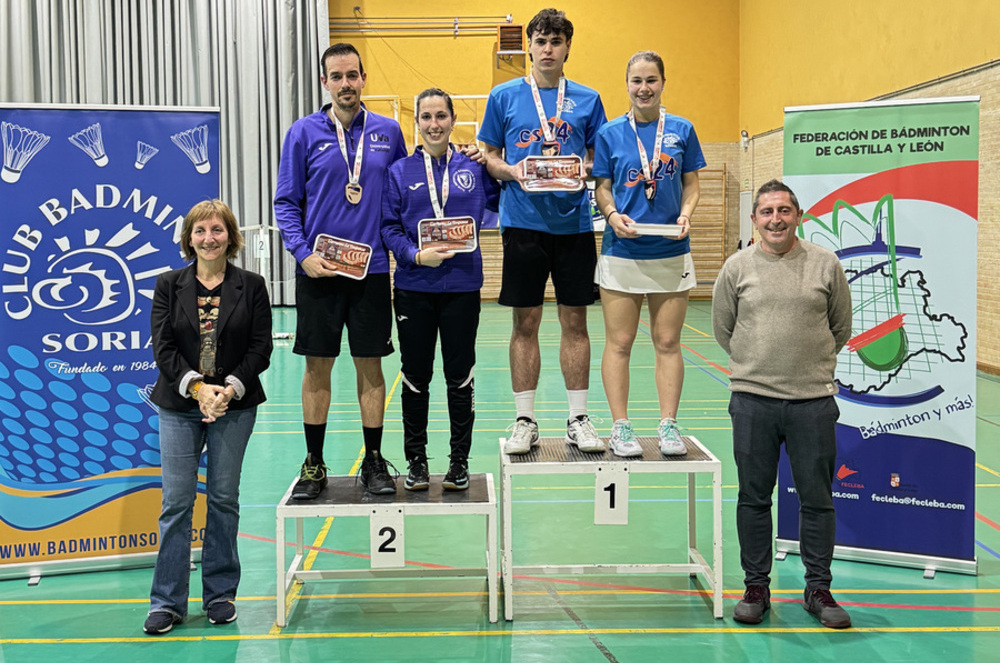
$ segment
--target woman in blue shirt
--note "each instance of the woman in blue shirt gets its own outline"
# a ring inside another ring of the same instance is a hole
[[[643,298],[648,302],[651,337],[655,353],[655,375],[661,420],[658,427],[659,449],[665,455],[683,455],[686,451],[675,420],[685,371],[680,349],[680,336],[690,290],[696,283],[688,236],[691,218],[700,196],[697,171],[706,165],[693,125],[686,119],[667,113],[660,104],[665,81],[663,60],[653,51],[637,52],[628,63],[626,77],[631,106],[628,113],[605,124],[598,132],[593,172],[597,179],[596,201],[607,222],[595,276],[600,287],[606,339],[602,360],[602,379],[614,422],[608,447],[618,456],[630,457],[643,454],[628,417],[629,360],[638,327]]]
[[[485,166],[466,157],[449,142],[456,118],[451,98],[440,89],[431,88],[418,95],[416,113],[422,146],[390,167],[383,193],[381,234],[385,245],[396,259],[393,298],[402,366],[403,386],[401,398],[404,434],[404,451],[410,467],[404,486],[410,490],[426,490],[430,484],[426,450],[429,392],[437,337],[440,333],[451,430],[451,449],[449,469],[443,480],[444,489],[463,490],[468,487],[468,463],[474,419],[473,372],[483,276],[478,234],[487,207],[496,210],[500,185],[487,174]],[[476,248],[471,251],[457,251],[442,247],[420,247],[420,221],[472,217]]]

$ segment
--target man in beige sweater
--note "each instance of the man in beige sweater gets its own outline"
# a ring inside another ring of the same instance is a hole
[[[800,504],[800,554],[806,570],[805,608],[829,628],[847,628],[852,624],[849,615],[830,595],[831,565],[835,536],[835,516],[831,490],[836,456],[835,426],[840,413],[834,398],[836,355],[851,336],[851,300],[847,280],[838,258],[831,251],[798,238],[795,234],[803,213],[792,190],[777,179],[765,183],[756,193],[751,217],[762,241],[731,256],[720,271],[713,293],[713,329],[716,340],[730,357],[730,411],[733,427],[734,452],[739,478],[737,525],[746,590],[733,615],[737,622],[759,624],[770,606],[769,591],[773,538],[771,509],[781,444],[785,444]]]

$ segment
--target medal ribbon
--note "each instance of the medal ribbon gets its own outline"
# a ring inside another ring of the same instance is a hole
[[[450,184],[449,171],[450,160],[453,153],[449,143],[441,188],[441,199],[439,203],[433,170],[433,159],[429,153],[425,150],[423,152],[424,163],[428,189],[431,202],[435,216],[438,220],[444,218],[444,207],[446,206],[449,195]]]
[[[345,139],[345,130],[343,126],[332,109],[329,114],[334,121],[337,130],[338,140],[340,150],[348,169],[348,177],[350,184],[357,185],[359,181],[363,159],[363,152],[367,119],[367,110],[363,108],[361,110],[364,114],[361,137],[359,141],[352,169],[348,156],[347,146]]]
[[[551,129],[543,107],[538,86],[532,74],[527,75],[538,117],[539,118],[544,138],[546,142],[555,142],[555,137]],[[565,96],[566,80],[562,75],[559,80],[556,104],[555,125],[559,126]]]
[[[648,160],[647,155],[638,133],[633,110],[629,110],[627,117],[636,137],[637,145],[643,173],[647,181],[654,181],[653,177],[660,163],[661,148],[664,131],[665,119],[665,109],[661,106],[659,112],[659,118],[657,126],[654,145],[653,158],[651,162]]]

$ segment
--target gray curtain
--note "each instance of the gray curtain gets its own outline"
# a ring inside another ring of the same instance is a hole
[[[220,107],[221,197],[231,206],[244,228],[248,247],[242,262],[271,279],[273,304],[294,304],[294,261],[284,252],[274,226],[272,204],[281,142],[288,127],[296,119],[317,109],[322,103],[317,57],[329,44],[327,0],[0,0],[0,5],[0,101],[18,103],[104,104],[136,106],[209,106]]]

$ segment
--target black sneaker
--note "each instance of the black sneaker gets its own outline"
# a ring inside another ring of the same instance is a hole
[[[292,498],[298,500],[311,500],[316,498],[327,485],[327,469],[325,465],[321,464],[314,464],[310,453],[307,456],[301,467],[299,480],[294,487],[292,493]]]
[[[207,610],[208,621],[212,624],[225,624],[233,622],[237,619],[237,614],[235,604],[231,601],[224,601],[211,604]]]
[[[468,464],[466,460],[453,460],[450,464],[448,472],[442,481],[442,485],[445,490],[461,491],[469,488]]]
[[[404,485],[406,490],[417,491],[427,490],[429,486],[429,473],[427,461],[423,458],[415,458],[409,462],[409,471]]]
[[[375,494],[390,494],[395,492],[395,482],[394,477],[390,475],[387,466],[387,462],[378,451],[373,451],[369,454],[366,454],[362,462],[359,476],[362,486],[369,492]],[[398,476],[398,470],[395,475]]]
[[[174,625],[179,623],[183,620],[174,614],[164,611],[150,612],[146,619],[143,628],[144,632],[151,635],[159,635],[167,633],[172,629]]]
[[[805,598],[804,609],[817,617],[823,626],[835,629],[842,629],[851,627],[851,620],[849,615],[833,598],[829,590],[822,589],[814,591]]]
[[[769,608],[769,587],[762,585],[749,585],[746,589],[742,600],[735,606],[733,614],[733,619],[738,622],[749,624],[759,624],[763,619],[764,614]]]

